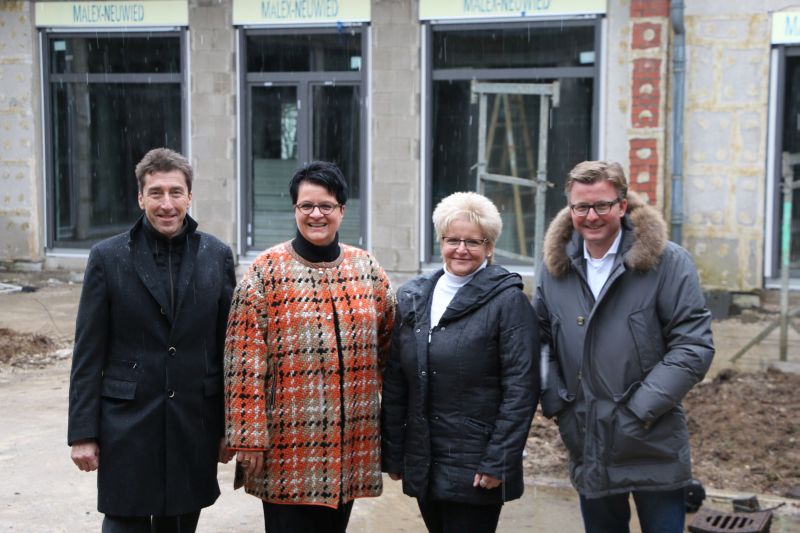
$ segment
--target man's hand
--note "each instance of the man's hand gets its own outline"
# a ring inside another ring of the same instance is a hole
[[[396,481],[401,480],[403,476],[401,475],[403,474],[395,473],[387,473],[391,480]]]
[[[99,446],[95,440],[84,440],[73,443],[71,447],[71,459],[81,471],[91,472],[97,469],[99,465]]]
[[[473,487],[478,487],[489,490],[498,487],[502,482],[498,479],[486,474],[476,473],[474,479],[473,483]]]
[[[236,460],[240,463],[242,468],[247,475],[254,475],[262,472],[264,468],[264,455],[262,451],[238,451],[236,454],[237,458]]]
[[[226,447],[226,440],[224,437],[220,440],[219,447],[218,460],[220,463],[227,464],[234,456],[236,452]]]

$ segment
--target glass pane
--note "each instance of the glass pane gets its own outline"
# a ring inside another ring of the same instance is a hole
[[[497,263],[508,264],[519,261],[518,256],[526,256],[532,259],[534,255],[535,201],[535,187],[530,187],[493,182],[485,182],[484,187],[484,194],[494,202],[500,212],[503,223],[503,230],[496,244]],[[504,252],[509,252],[512,256]]]
[[[124,231],[138,218],[140,211],[137,201],[138,189],[134,173],[134,167],[149,149],[161,146],[181,150],[181,89],[179,84],[107,84],[59,83],[52,86],[52,106],[54,169],[55,240],[57,245],[65,246],[86,245]]]
[[[518,68],[584,66],[594,64],[594,26],[579,26],[581,27],[525,28],[495,28],[464,31],[433,31],[433,69],[475,68]]]
[[[361,33],[353,30],[335,34],[277,35],[256,35],[247,37],[247,64],[248,72],[295,72],[318,71],[359,71],[361,67]]]
[[[477,175],[475,169],[477,161],[479,106],[470,100],[470,80],[435,81],[433,85],[432,207],[436,206],[441,199],[455,191],[477,191]],[[548,132],[547,171],[548,180],[555,185],[546,193],[545,221],[549,221],[565,204],[563,189],[566,174],[576,163],[591,158],[592,79],[561,79],[560,106],[551,110]],[[488,169],[494,173],[534,179],[537,172],[539,136],[539,96],[487,95],[487,129]],[[504,219],[502,242],[509,250],[522,255],[532,255],[534,192],[521,189],[515,200],[513,186],[496,184],[484,191],[499,202],[498,206]],[[555,80],[505,80],[511,83],[549,83]],[[525,223],[524,231],[517,227],[517,212],[522,212]],[[439,255],[437,239],[432,239],[431,254]],[[514,261],[503,259],[508,265]]]
[[[110,74],[129,73],[180,73],[180,41],[178,37],[158,35],[130,36],[123,35],[114,37],[85,37],[54,38],[50,40],[51,73],[106,73]]]
[[[360,92],[358,86],[348,86],[318,85],[312,87],[313,111],[312,148],[312,159],[332,161],[340,167],[348,183],[349,195],[345,216],[340,227],[340,241],[357,246],[362,245],[361,238],[360,163]]]
[[[800,157],[800,57],[786,57],[785,107],[783,133],[783,144],[782,151],[783,157]],[[792,200],[791,243],[790,264],[793,277],[800,276],[800,189],[794,189]],[[800,181],[800,164],[789,165],[789,170],[793,176],[793,180]],[[781,220],[783,220],[783,213],[781,209]]]
[[[280,242],[293,238],[296,232],[296,227],[289,187],[291,178],[298,166],[298,138],[297,133],[298,121],[297,90],[295,86],[253,87],[251,120],[253,195],[252,213],[253,239],[251,246],[257,250],[262,250]]]

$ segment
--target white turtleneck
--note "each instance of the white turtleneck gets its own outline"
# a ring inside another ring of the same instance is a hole
[[[440,319],[459,289],[471,281],[475,274],[487,266],[487,261],[484,261],[475,271],[465,276],[458,276],[453,274],[448,271],[446,266],[444,266],[444,273],[437,282],[433,292],[430,314],[431,322],[430,320],[431,327],[438,325]]]

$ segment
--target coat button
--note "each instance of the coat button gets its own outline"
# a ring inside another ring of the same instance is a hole
[[[170,388],[167,392],[167,394],[169,398],[173,398],[175,395],[175,391],[171,389]]]
[[[577,319],[577,325],[579,326],[583,326],[585,323],[585,317],[581,316],[578,316]]]
[[[417,330],[416,328],[416,333],[418,333],[422,330],[418,328]]]
[[[138,367],[138,363],[134,362],[131,365],[131,367],[132,369],[136,369]]]
[[[168,353],[170,356],[174,356],[175,355],[177,351],[175,347],[173,346],[168,348]]]
[[[160,308],[160,313],[162,316],[166,316],[166,313],[163,307]]]
[[[427,372],[423,370],[422,372],[421,370],[421,375],[424,376],[428,375],[427,374]]]

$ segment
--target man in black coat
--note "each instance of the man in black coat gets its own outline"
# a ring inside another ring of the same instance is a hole
[[[194,532],[201,508],[211,505],[218,498],[217,461],[227,462],[232,455],[223,447],[223,349],[228,312],[235,281],[233,258],[230,248],[216,238],[196,230],[198,224],[186,214],[191,202],[192,168],[185,156],[161,147],[148,152],[136,168],[139,191],[137,200],[144,213],[129,232],[104,240],[92,248],[87,263],[77,319],[70,384],[68,441],[73,462],[83,471],[98,470],[98,510],[105,514],[102,532]]]

